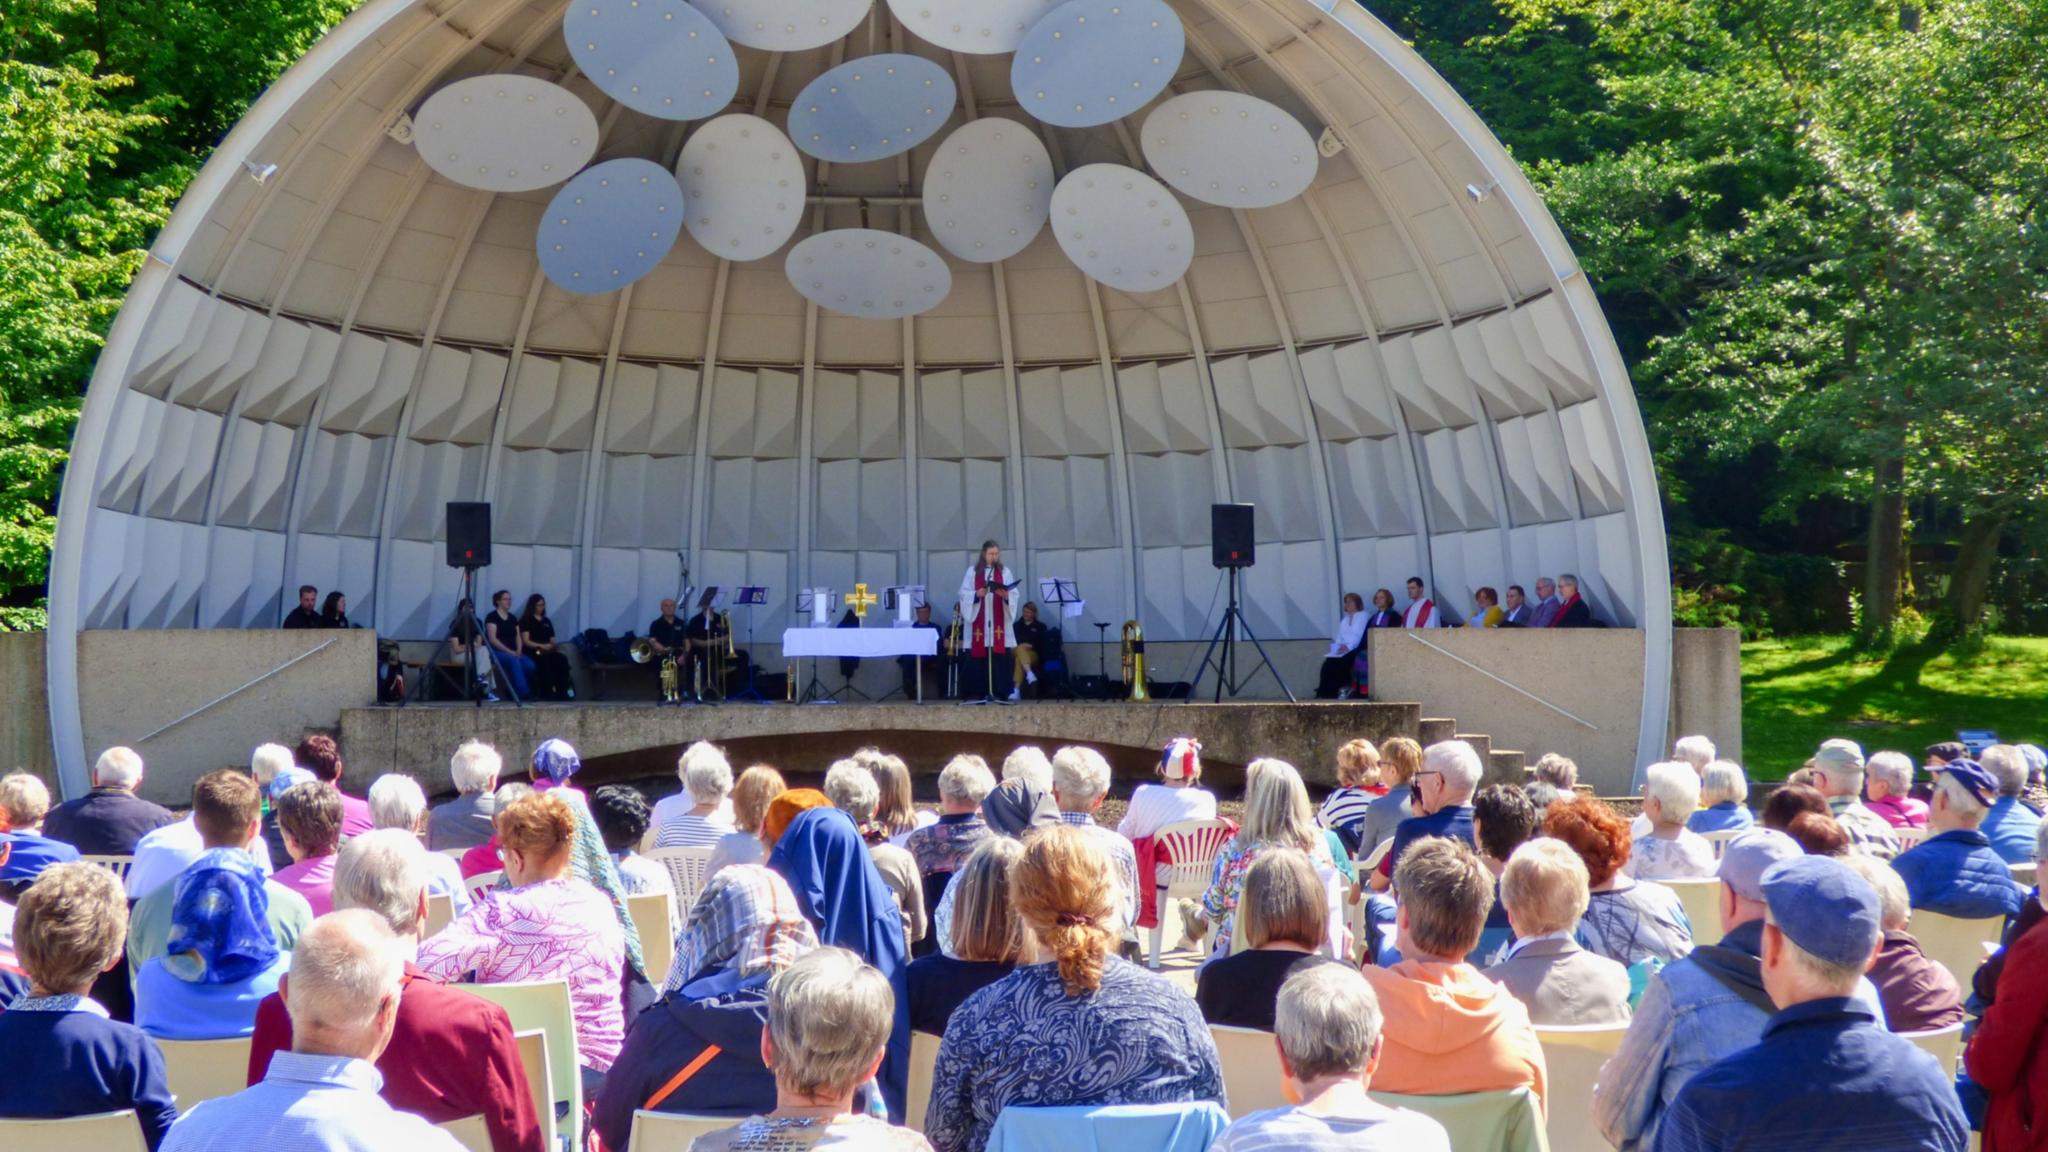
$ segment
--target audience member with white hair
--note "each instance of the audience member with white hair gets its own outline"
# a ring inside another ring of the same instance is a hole
[[[392,773],[380,777],[371,784],[367,797],[376,830],[393,829],[414,835],[417,840],[422,836],[428,820],[427,801],[420,784],[410,776]],[[454,915],[467,913],[472,901],[456,860],[452,857],[437,852],[423,854],[429,868],[430,892],[450,897]]]
[[[1250,869],[1262,853],[1275,848],[1290,848],[1307,853],[1317,869],[1335,867],[1325,831],[1314,823],[1312,804],[1296,768],[1275,758],[1260,758],[1247,765],[1244,818],[1238,832],[1226,842],[1213,867],[1211,881],[1195,910],[1185,913],[1188,938],[1199,941],[1212,926],[1216,929],[1211,958],[1232,954],[1235,914]]]
[[[250,768],[256,782],[261,788],[264,804],[262,835],[270,860],[289,863],[291,858],[285,844],[276,809],[276,801],[291,786],[319,779],[311,770],[297,766],[293,749],[273,742],[260,745],[253,750],[250,757]]]
[[[1569,845],[1543,836],[1517,847],[1500,877],[1499,895],[1516,938],[1501,961],[1485,969],[1483,974],[1503,985],[1527,1008],[1532,1023],[1540,1027],[1618,1024],[1630,1019],[1631,980],[1624,965],[1585,950],[1577,943],[1576,932],[1589,904],[1589,877],[1584,863]]]
[[[1438,1122],[1419,1113],[1382,1104],[1369,1096],[1384,1050],[1383,1019],[1373,989],[1357,971],[1343,965],[1331,964],[1297,970],[1279,989],[1273,1028],[1281,1072],[1294,1105],[1249,1114],[1235,1121],[1210,1148],[1216,1152],[1451,1152],[1449,1136]]]
[[[1865,806],[1878,815],[1894,828],[1925,828],[1930,808],[1926,802],[1911,795],[1914,775],[1913,761],[1903,753],[1895,751],[1879,751],[1870,756],[1866,765]]]
[[[715,847],[723,837],[735,831],[728,799],[734,783],[732,768],[722,748],[702,740],[689,745],[678,760],[678,773],[684,792],[664,798],[656,804],[652,816],[656,848],[687,847]]]
[[[2020,799],[2029,782],[2030,770],[2021,748],[2015,745],[2001,744],[1984,749],[1979,762],[1997,783],[1997,796],[1980,826],[1994,850],[2009,864],[2031,863],[2035,834],[2043,818]]]
[[[1688,764],[1696,775],[1703,774],[1707,766],[1717,758],[1717,749],[1712,740],[1703,735],[1688,735],[1679,738],[1673,745],[1673,759]]]
[[[493,834],[492,817],[495,810],[495,792],[502,772],[502,757],[492,746],[476,740],[463,742],[450,757],[449,765],[452,781],[459,794],[456,798],[433,809],[429,816],[425,846],[436,852],[453,849],[470,849],[487,842]]]
[[[1454,838],[1477,848],[1472,825],[1472,798],[1483,776],[1483,766],[1475,749],[1463,740],[1438,741],[1424,749],[1422,769],[1414,776],[1413,816],[1401,822],[1395,830],[1392,846],[1369,883],[1378,892],[1388,888],[1402,852],[1417,839],[1434,836]]]
[[[333,913],[317,920],[300,943],[284,1000],[293,1028],[293,1048],[272,1055],[263,1079],[241,1093],[200,1103],[175,1125],[163,1146],[165,1152],[246,1152],[251,1148],[282,1151],[311,1148],[349,1152],[376,1152],[402,1148],[412,1152],[460,1152],[460,1142],[422,1117],[395,1109],[378,1094],[383,1080],[374,1064],[389,1046],[398,1018],[405,972],[400,945],[387,923],[373,912],[358,909]]]
[[[1275,1006],[1281,986],[1298,967],[1323,962],[1317,953],[1327,951],[1329,930],[1326,892],[1315,868],[1305,853],[1284,847],[1263,852],[1247,872],[1241,903],[1244,938],[1233,955],[1215,958],[1198,972],[1195,997],[1205,1019],[1214,1024],[1273,1031]]]
[[[1217,801],[1214,794],[1200,786],[1202,768],[1200,743],[1189,737],[1176,737],[1165,744],[1156,771],[1160,781],[1140,784],[1134,791],[1116,832],[1133,842],[1154,835],[1165,826],[1182,821],[1216,819]],[[1049,784],[1047,791],[1057,791],[1056,780]]]
[[[1687,820],[1686,826],[1695,833],[1743,831],[1755,825],[1754,815],[1747,806],[1748,787],[1745,773],[1739,765],[1729,760],[1718,759],[1709,763],[1699,776],[1699,807]]]
[[[1107,796],[1112,774],[1108,761],[1096,750],[1081,746],[1069,746],[1058,749],[1053,757],[1053,796],[1063,822],[1081,828],[1094,840],[1112,863],[1111,879],[1120,889],[1123,928],[1135,925],[1138,913],[1138,881],[1135,851],[1130,840],[1095,822],[1094,815]]]
[[[482,1116],[494,1148],[508,1152],[543,1152],[543,1133],[525,1079],[512,1026],[505,1010],[485,999],[429,979],[413,962],[425,930],[430,857],[415,837],[399,828],[383,828],[345,841],[338,853],[333,892],[336,910],[361,909],[377,915],[392,931],[405,966],[391,1042],[374,1062],[383,1082],[378,1094],[394,1108],[440,1124],[474,1115]],[[249,1059],[250,1083],[263,1081],[276,1054],[292,1050],[295,1030],[283,994],[272,994],[259,1004]],[[370,802],[376,809],[376,786]]]
[[[958,869],[981,841],[993,833],[979,811],[983,799],[996,788],[996,780],[981,757],[970,754],[955,755],[939,773],[940,814],[936,823],[912,831],[904,845],[915,859],[924,882],[927,903],[936,905],[947,881],[943,879]]]
[[[875,819],[880,797],[879,785],[872,773],[849,757],[835,762],[827,771],[822,789],[835,806],[851,818],[866,842],[870,859],[896,901],[902,919],[906,948],[926,943],[928,918],[922,882],[916,860],[907,850],[891,844],[885,830]],[[914,949],[919,956],[932,949],[928,946]]]
[[[1578,765],[1570,758],[1554,752],[1542,755],[1532,769],[1535,781],[1550,785],[1566,796],[1574,794],[1578,780]]]
[[[1643,790],[1644,812],[1652,827],[1648,833],[1635,836],[1626,870],[1631,877],[1641,880],[1700,879],[1715,875],[1715,855],[1712,844],[1686,824],[1698,807],[1701,796],[1701,778],[1685,763],[1673,761],[1651,764],[1646,770]]]
[[[0,778],[0,845],[8,848],[8,854],[0,860],[0,896],[14,895],[29,886],[43,870],[54,864],[79,860],[80,852],[73,845],[41,835],[43,821],[50,808],[50,793],[41,779],[25,772],[14,772]]]
[[[2012,879],[2009,865],[1993,848],[1980,826],[1997,799],[1997,781],[1979,763],[1962,757],[1933,769],[1934,783],[1926,839],[1891,862],[1904,881],[1912,908],[1965,919],[2013,916],[2020,910],[2026,898],[2025,890]]]
[[[1877,990],[1885,1026],[1893,1032],[1910,1033],[1945,1028],[1964,1020],[1962,993],[1955,977],[1943,966],[1928,958],[1909,929],[1910,902],[1902,879],[1889,864],[1870,856],[1851,854],[1842,861],[1867,882],[1879,896],[1882,945],[1867,975]]]
[[[1049,793],[1052,787],[1052,765],[1050,759],[1043,749],[1035,745],[1020,745],[1011,751],[1003,761],[1000,782],[1005,783],[1014,780],[1023,780],[1037,790]]]
[[[177,817],[166,808],[135,795],[144,775],[144,760],[132,749],[117,745],[102,752],[92,770],[92,790],[85,795],[60,804],[50,810],[43,821],[43,836],[67,843],[85,855],[133,855],[137,842],[149,832],[175,822]]]
[[[1831,739],[1823,742],[1810,763],[1816,778],[1815,784],[1827,799],[1831,813],[1849,837],[1852,850],[1889,860],[1899,854],[1900,846],[1889,822],[1863,805],[1862,798],[1866,763],[1860,745],[1845,739]]]

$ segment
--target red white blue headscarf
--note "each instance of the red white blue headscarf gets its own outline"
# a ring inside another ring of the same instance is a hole
[[[1198,740],[1184,736],[1171,739],[1163,748],[1160,769],[1161,775],[1169,779],[1188,779],[1197,776],[1201,746]]]

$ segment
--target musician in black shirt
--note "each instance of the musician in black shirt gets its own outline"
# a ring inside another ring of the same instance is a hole
[[[537,592],[529,596],[518,624],[523,649],[535,664],[535,690],[541,698],[566,701],[574,699],[574,686],[567,656],[556,643],[554,626],[547,614],[546,599]]]
[[[660,605],[661,614],[647,627],[647,637],[653,642],[656,655],[667,655],[674,652],[680,660],[684,646],[686,623],[677,616],[677,602],[672,598],[664,598]]]

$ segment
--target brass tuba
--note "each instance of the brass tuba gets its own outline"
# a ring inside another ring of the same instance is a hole
[[[1147,702],[1151,699],[1146,682],[1143,630],[1136,620],[1127,620],[1123,626],[1121,651],[1123,679],[1128,687],[1128,701]]]

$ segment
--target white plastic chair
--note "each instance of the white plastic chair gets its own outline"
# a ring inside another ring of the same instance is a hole
[[[665,985],[674,956],[674,926],[671,918],[669,897],[664,892],[626,896],[628,915],[634,924],[640,941],[648,980],[658,990]]]
[[[1925,827],[1896,827],[1891,830],[1893,836],[1901,846],[1901,852],[1922,843],[1929,833]]]
[[[652,849],[644,854],[647,858],[667,868],[672,878],[677,908],[686,912],[693,906],[707,879],[709,862],[715,849],[711,847],[673,847]]]
[[[1726,829],[1707,832],[1700,835],[1711,844],[1716,859],[1722,858],[1729,842],[1752,829]]]
[[[57,1119],[0,1119],[0,1147],[13,1152],[148,1152],[138,1116],[132,1109],[123,1111]]]
[[[743,1119],[736,1117],[717,1117],[659,1112],[641,1109],[634,1114],[627,1152],[686,1152],[698,1137],[738,1125]]]
[[[465,878],[464,883],[473,900],[482,900],[487,891],[496,887],[504,875],[502,869],[478,874]]]
[[[454,916],[454,908],[451,894],[428,892],[427,897],[427,906],[422,939],[432,938],[451,923]]]
[[[911,1046],[906,1099],[906,1127],[923,1133],[933,1088],[936,1061],[942,1037],[927,1032],[913,1031],[911,1035]]]
[[[1686,915],[1691,924],[1693,937],[1697,941],[1712,939],[1718,933],[1721,881],[1716,878],[1668,879],[1653,882],[1672,889],[1679,897]]]
[[[134,855],[85,854],[80,857],[82,861],[108,869],[119,879],[125,880],[134,862]]]
[[[1370,1097],[1383,1104],[1421,1113],[1441,1123],[1450,1135],[1450,1146],[1460,1152],[1549,1152],[1550,1146],[1543,1127],[1542,1110],[1533,1092],[1527,1087],[1504,1091],[1447,1095],[1410,1095],[1370,1091]],[[1559,1148],[1556,1152],[1582,1152],[1577,1148]]]
[[[549,1083],[545,1105],[536,1098],[536,1108],[549,1148],[556,1148],[556,1104],[567,1102],[569,1122],[579,1124],[583,1106],[579,1052],[568,983],[564,980],[462,985],[462,989],[499,1005],[506,1011],[515,1033],[537,1030],[543,1034]],[[534,1069],[528,1068],[531,1083]]]
[[[182,1115],[197,1103],[236,1094],[248,1086],[248,1072],[253,1039],[246,1037],[203,1041],[159,1039],[155,1041],[164,1059],[168,1083]]]
[[[1228,1112],[1233,1121],[1253,1112],[1287,1105],[1274,1033],[1240,1027],[1211,1024],[1210,1031],[1217,1050],[1224,1081]]]
[[[1157,971],[1167,922],[1175,900],[1199,898],[1207,889],[1213,874],[1215,861],[1232,834],[1231,825],[1223,820],[1189,820],[1167,825],[1154,834],[1155,856],[1167,862],[1155,866],[1153,881],[1157,894],[1155,903],[1157,922],[1149,931],[1148,967]]]
[[[1547,1067],[1546,1134],[1552,1150],[1595,1150],[1611,1148],[1592,1120],[1592,1095],[1603,1064],[1619,1049],[1628,1024],[1539,1027],[1535,1029]]]
[[[1987,945],[1994,946],[1999,942],[2004,923],[2004,918],[1962,919],[1924,910],[1916,910],[1911,915],[1910,930],[1920,944],[1925,955],[1947,969],[1961,988],[1968,989],[1975,971],[1988,954]]]
[[[1933,1056],[1939,1061],[1944,1077],[1954,1077],[1962,1051],[1963,1023],[1959,1021],[1955,1024],[1939,1029],[1897,1034],[1902,1038],[1911,1042],[1917,1047]]]

